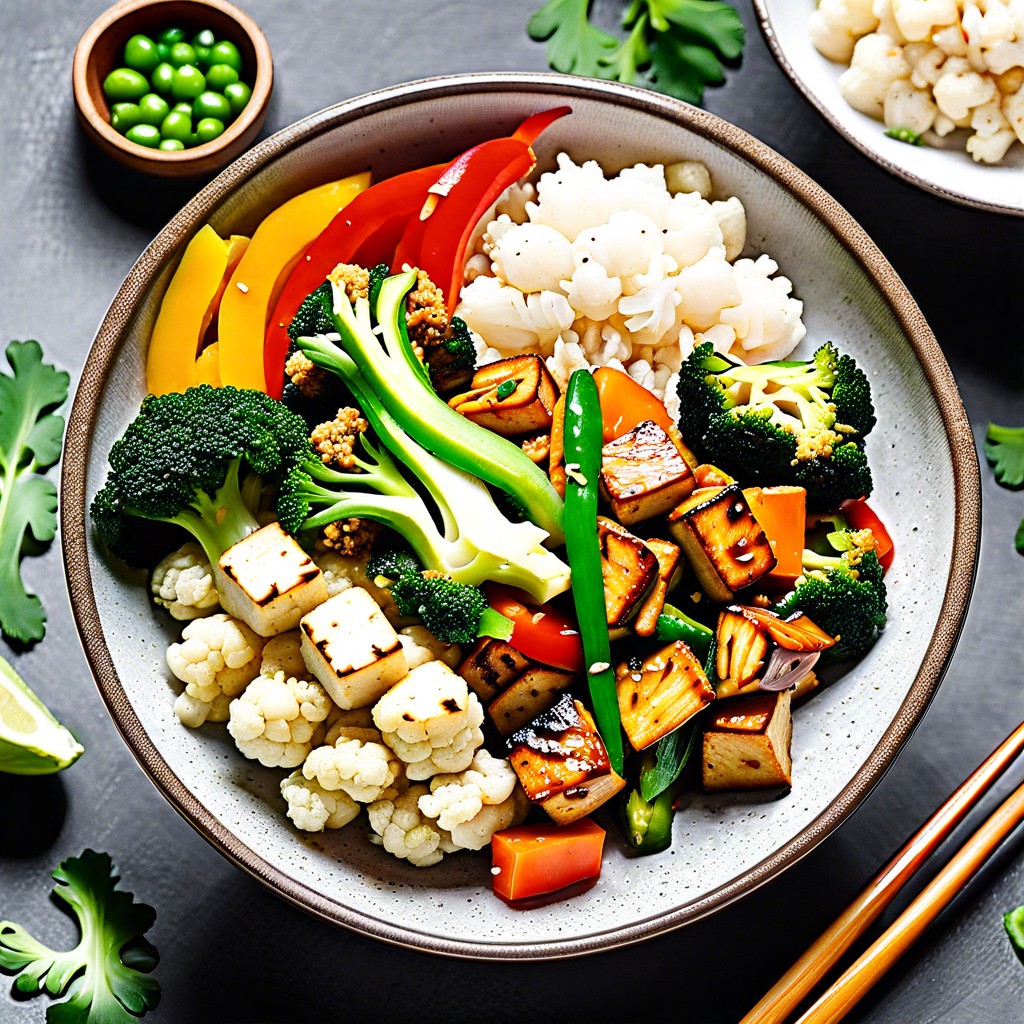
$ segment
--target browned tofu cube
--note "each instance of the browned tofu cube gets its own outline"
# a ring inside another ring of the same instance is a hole
[[[675,641],[648,655],[638,669],[630,666],[626,661],[616,667],[616,681],[620,718],[628,739],[635,750],[643,750],[673,731],[715,699],[715,691],[709,682],[699,661],[685,642]]]
[[[458,667],[457,671],[466,681],[469,687],[486,706],[531,666],[531,660],[506,642],[498,639],[481,637]]]
[[[707,791],[759,789],[791,785],[791,692],[784,691],[777,693],[764,692],[721,702],[710,718],[703,737],[703,785]]]
[[[556,704],[511,736],[508,741],[509,759],[529,799],[541,805],[558,824],[567,824],[589,814],[623,788],[626,781],[611,769],[606,749],[587,709],[566,692]]]
[[[541,357],[536,355],[520,355],[488,364],[475,372],[470,390],[449,400],[451,407],[474,422],[506,437],[513,437],[550,431],[558,390]]]
[[[669,527],[673,537],[681,546],[694,570],[705,593],[715,601],[728,602],[736,592],[748,587],[774,568],[776,559],[768,540],[752,513],[740,487],[733,483],[725,488],[698,489],[668,515]]]
[[[733,606],[720,612],[716,630],[716,688],[719,696],[725,697],[734,695],[749,684],[756,681],[764,668],[769,648],[768,637],[754,619],[744,614],[742,608]]]
[[[637,611],[657,579],[659,562],[655,554],[645,543],[617,523],[604,517],[598,517],[597,524],[599,544],[601,553],[607,622],[610,627],[623,627]]]
[[[667,513],[695,489],[696,483],[690,467],[671,438],[662,427],[648,419],[625,434],[607,443],[602,450],[602,465],[600,479],[601,492],[619,523],[629,525]]]
[[[534,719],[556,703],[561,694],[568,690],[573,680],[572,673],[533,662],[530,667],[488,705],[488,712],[495,726],[503,736],[508,736]]]
[[[633,628],[638,635],[649,636],[654,633],[678,567],[681,552],[678,546],[667,541],[649,537],[645,543],[658,560],[658,572],[654,585],[641,605],[633,624]]]

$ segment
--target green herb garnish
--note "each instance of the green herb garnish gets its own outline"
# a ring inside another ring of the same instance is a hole
[[[986,435],[984,450],[987,459],[993,468],[993,474],[998,484],[1010,489],[1018,489],[1024,486],[1024,426],[1010,427],[990,422]],[[1016,531],[1014,542],[1016,550],[1024,556],[1024,518]]]
[[[745,39],[744,27],[734,7],[720,0],[632,0],[621,21],[627,37],[621,39],[590,23],[590,0],[549,0],[529,18],[528,31],[532,39],[547,42],[547,61],[555,70],[649,87],[688,102],[701,103],[705,86],[724,82],[723,61],[734,61],[741,55]]]
[[[910,145],[919,146],[923,144],[921,134],[909,128],[893,126],[887,129],[884,134],[888,137],[893,139]]]

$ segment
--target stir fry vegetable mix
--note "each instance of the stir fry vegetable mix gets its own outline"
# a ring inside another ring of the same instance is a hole
[[[679,423],[662,400],[615,365],[575,369],[562,392],[540,356],[528,352],[477,366],[474,338],[454,312],[471,236],[485,210],[534,165],[532,142],[565,108],[534,115],[513,136],[482,143],[446,165],[414,171],[374,185],[353,177],[288,201],[246,239],[223,241],[205,227],[189,245],[165,298],[149,353],[150,398],[111,454],[110,478],[92,504],[93,522],[113,552],[136,563],[165,554],[151,576],[154,601],[187,624],[167,663],[184,688],[174,707],[185,726],[224,721],[242,754],[294,771],[280,783],[288,816],[300,830],[339,829],[366,811],[374,842],[418,867],[495,842],[496,892],[515,900],[595,876],[603,834],[586,816],[614,798],[627,842],[639,853],[656,853],[670,844],[672,814],[693,773],[708,790],[789,786],[791,705],[816,689],[815,661],[861,656],[886,623],[885,569],[894,557],[892,539],[864,499],[872,489],[863,441],[875,423],[869,384],[852,359],[828,342],[810,358],[749,366],[699,343],[679,367]],[[168,531],[182,526],[199,542],[176,549]],[[168,341],[173,323],[185,326],[185,345]],[[542,849],[553,826],[564,841]]]

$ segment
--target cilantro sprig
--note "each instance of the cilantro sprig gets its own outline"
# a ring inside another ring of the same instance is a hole
[[[987,459],[993,468],[993,474],[998,484],[1010,489],[1019,489],[1024,487],[1024,426],[1012,427],[990,423],[987,430],[984,446],[984,451]],[[1015,547],[1020,554],[1024,555],[1024,520],[1022,520],[1015,533]]]
[[[527,28],[532,39],[547,42],[547,58],[551,67],[558,71],[650,87],[693,104],[701,103],[705,86],[724,82],[723,61],[734,61],[741,55],[745,39],[743,24],[732,5],[721,0],[632,0],[621,21],[626,37],[618,38],[590,22],[590,0],[548,0],[531,18]]]
[[[53,483],[40,474],[59,461],[64,420],[53,411],[67,400],[69,375],[42,361],[42,350],[36,341],[12,341],[5,351],[12,374],[0,373],[0,630],[17,641],[30,642],[44,637],[46,614],[38,597],[27,592],[20,575],[20,561],[31,539],[43,545],[52,540],[56,532],[57,491]]]
[[[22,926],[6,921],[0,922],[0,968],[17,973],[15,988],[19,993],[34,994],[46,989],[52,996],[67,994],[70,998],[47,1007],[46,1024],[137,1024],[137,1017],[154,1008],[159,1001],[160,985],[150,974],[158,962],[157,950],[142,936],[154,924],[155,912],[149,905],[135,902],[132,893],[117,889],[118,876],[109,855],[86,849],[80,857],[64,860],[52,874],[58,883],[52,893],[69,906],[78,920],[81,936],[78,946],[66,952],[53,950],[34,938]]]

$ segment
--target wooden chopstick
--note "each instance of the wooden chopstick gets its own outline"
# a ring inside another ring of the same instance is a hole
[[[978,767],[876,875],[856,898],[742,1019],[739,1024],[782,1024],[887,906],[907,881],[960,822],[974,805],[1024,749],[1024,725],[1023,721]],[[840,1018],[801,1018],[801,1024]]]
[[[961,890],[998,846],[1024,819],[1024,784],[1022,784],[987,820],[896,920],[798,1020],[796,1024],[837,1024],[915,941],[942,910]]]

